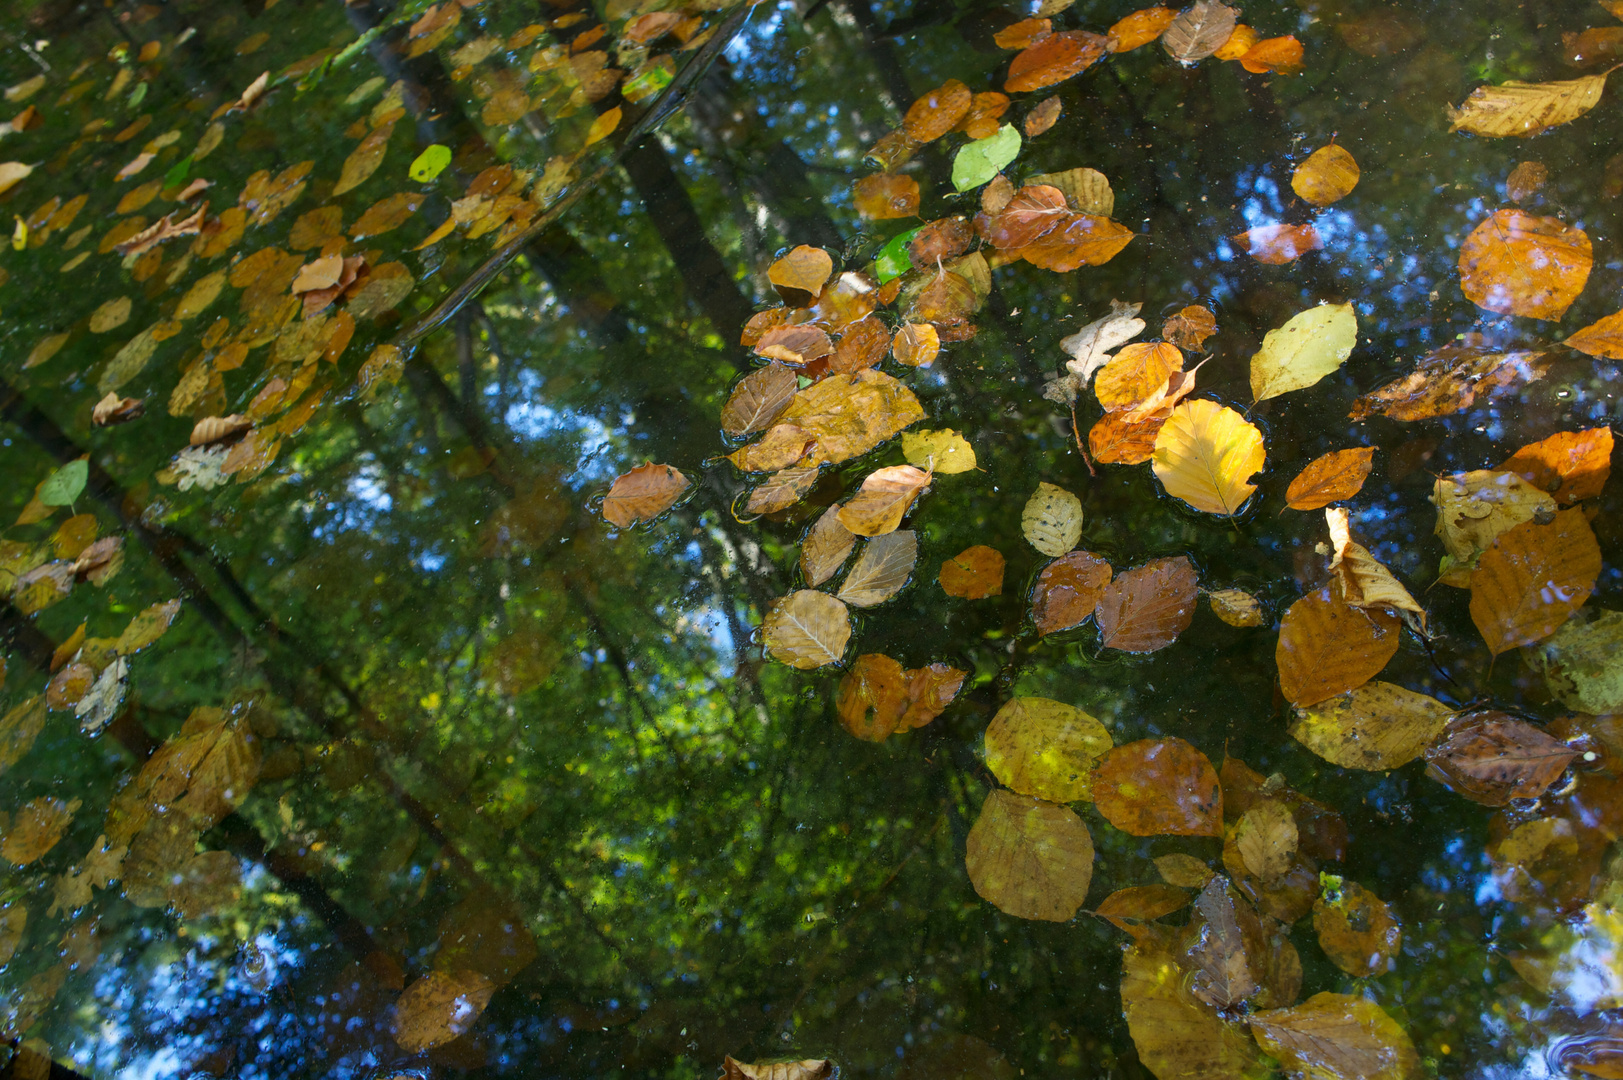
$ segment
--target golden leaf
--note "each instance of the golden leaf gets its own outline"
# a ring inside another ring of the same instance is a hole
[[[1380,771],[1395,769],[1419,757],[1442,732],[1453,710],[1435,699],[1386,682],[1374,681],[1309,708],[1298,707],[1289,728],[1290,735],[1324,760],[1346,768]]]
[[[1238,1025],[1226,1022],[1214,1007],[1191,993],[1190,975],[1169,943],[1158,939],[1143,939],[1124,955],[1121,989],[1122,1008],[1140,1061],[1153,1076],[1184,1080],[1263,1080],[1273,1072],[1263,1065],[1256,1045]]]
[[[339,181],[331,193],[334,198],[362,185],[377,169],[385,156],[394,124],[391,122],[370,132],[346,159],[342,167]]]
[[[1470,576],[1470,614],[1494,656],[1514,647],[1533,644],[1550,636],[1589,598],[1602,567],[1602,556],[1594,534],[1581,508],[1559,511],[1547,525],[1528,520],[1501,533],[1482,556]]]
[[[1091,774],[1096,761],[1114,745],[1109,732],[1094,717],[1068,704],[1042,697],[1017,697],[1002,705],[984,734],[984,754],[987,766],[999,781],[1017,793],[1061,803],[1091,799]]]
[[[852,606],[862,608],[874,606],[896,594],[908,582],[917,559],[917,538],[913,530],[897,530],[868,540],[837,594],[838,599]]]
[[[1100,405],[1108,411],[1131,410],[1166,385],[1169,377],[1183,368],[1183,355],[1176,346],[1162,342],[1130,344],[1121,349],[1097,374],[1094,386]]]
[[[786,303],[792,307],[807,307],[818,297],[833,271],[833,258],[824,249],[800,244],[771,264],[768,270],[769,281]]]
[[[1438,476],[1430,499],[1439,510],[1435,530],[1450,558],[1441,582],[1465,588],[1468,573],[1476,564],[1479,557],[1501,533],[1525,521],[1547,518],[1556,511],[1556,500],[1513,471],[1476,470],[1469,472]]]
[[[1158,39],[1177,17],[1177,10],[1166,7],[1153,7],[1134,12],[1117,21],[1107,30],[1107,36],[1111,41],[1111,51],[1117,53],[1131,51]]]
[[[978,599],[1001,595],[1004,575],[1005,561],[1001,553],[995,549],[984,545],[975,545],[943,562],[937,579],[946,595],[967,599]]]
[[[650,521],[670,508],[690,485],[686,477],[673,467],[650,462],[617,477],[602,504],[602,512],[605,519],[615,526],[625,528],[642,521]]]
[[[1083,519],[1083,513],[1080,501],[1074,494],[1057,486],[1040,481],[1036,491],[1026,502],[1022,515],[1022,531],[1028,541],[1041,553],[1054,557],[1063,555],[1073,549],[1080,538]]]
[[[1223,833],[1223,796],[1218,777],[1206,756],[1185,740],[1173,737],[1161,739],[1146,739],[1117,746],[1104,755],[1092,778],[1092,796],[1102,815],[1115,827],[1134,836],[1179,835],[1222,837]]]
[[[1384,611],[1354,609],[1333,589],[1327,587],[1299,599],[1284,613],[1275,652],[1282,696],[1298,706],[1309,706],[1365,684],[1382,670],[1398,648],[1400,636],[1399,620]]]
[[[892,532],[897,529],[906,513],[931,480],[931,474],[910,465],[879,468],[865,478],[857,494],[841,507],[838,514],[840,522],[853,533],[863,536],[876,536]]]
[[[1594,262],[1589,237],[1580,229],[1550,217],[1535,216],[1516,209],[1500,209],[1481,222],[1461,244],[1458,265],[1463,293],[1476,305],[1490,311],[1554,321],[1560,319],[1582,291]]]
[[[1576,432],[1562,432],[1523,447],[1498,467],[1498,471],[1515,472],[1541,491],[1550,492],[1558,505],[1568,505],[1600,494],[1609,475],[1614,440],[1610,427],[1603,426]]]
[[[1352,155],[1342,146],[1332,143],[1315,151],[1297,166],[1292,175],[1291,185],[1294,192],[1306,201],[1318,206],[1328,206],[1349,194],[1360,180],[1360,169]]]
[[[464,970],[452,972],[433,971],[408,987],[397,1002],[394,1033],[395,1040],[406,1052],[415,1054],[451,1041],[469,1030],[484,1010],[495,990],[495,985],[488,977],[473,971]]]
[[[920,196],[919,183],[911,177],[880,173],[866,176],[857,181],[853,191],[853,204],[862,217],[872,220],[884,220],[914,216],[918,211]]]
[[[1421,1075],[1422,1064],[1406,1031],[1374,1002],[1362,996],[1321,992],[1297,1006],[1254,1013],[1249,1019],[1251,1030],[1264,1051],[1281,1061],[1290,1072],[1336,1080],[1407,1080]]]
[[[1063,195],[1065,204],[1072,211],[1108,218],[1113,214],[1115,203],[1114,193],[1108,180],[1102,173],[1092,168],[1080,167],[1056,173],[1039,174],[1026,179],[1026,188],[1041,186],[1052,187]]]
[[[1213,613],[1227,625],[1244,628],[1266,625],[1266,616],[1261,604],[1250,594],[1242,590],[1232,588],[1212,591],[1207,594]]]
[[[1085,900],[1093,872],[1094,847],[1086,825],[1070,808],[996,788],[989,793],[968,836],[965,861],[970,880],[978,894],[1004,912],[1022,918],[1060,922],[1070,921]]]
[[[973,470],[978,466],[972,445],[959,432],[949,429],[905,432],[902,437],[903,454],[908,463],[938,474],[951,475]]]
[[[1255,400],[1260,402],[1294,390],[1311,387],[1345,363],[1357,341],[1357,321],[1351,302],[1337,305],[1323,304],[1304,310],[1265,336],[1262,347],[1251,359],[1250,380]]]
[[[1099,59],[1106,52],[1107,38],[1084,31],[1067,31],[1052,33],[1024,49],[1011,60],[1003,89],[1008,92],[1026,92],[1051,86],[1075,76]]]
[[[778,419],[798,426],[818,440],[810,459],[818,463],[836,464],[865,453],[925,416],[924,411],[911,390],[890,376],[870,368],[847,375],[831,375],[799,391]]]
[[[911,367],[928,367],[940,353],[940,337],[937,328],[929,323],[908,323],[898,330],[892,342],[892,354],[898,362]]]
[[[949,79],[946,83],[926,93],[912,103],[903,121],[902,130],[914,144],[920,145],[936,140],[955,128],[970,108],[973,94],[965,84],[955,79]]]
[[[64,836],[82,802],[78,799],[68,800],[42,796],[21,807],[5,831],[4,839],[0,843],[0,856],[17,866],[28,865],[49,852]]]
[[[1362,447],[1335,451],[1311,461],[1291,482],[1286,493],[1287,507],[1306,512],[1320,509],[1334,502],[1350,499],[1359,492],[1372,469],[1374,448]]]
[[[142,650],[164,635],[180,609],[181,601],[177,599],[153,605],[136,614],[117,641],[116,652],[122,656],[132,655]]]
[[[1256,801],[1240,818],[1235,829],[1235,842],[1247,869],[1252,875],[1265,881],[1272,881],[1284,876],[1295,862],[1299,840],[1298,827],[1288,807],[1274,798]]]
[[[1170,494],[1206,513],[1233,515],[1257,488],[1247,480],[1264,466],[1265,454],[1262,433],[1235,411],[1210,400],[1190,400],[1177,405],[1156,436],[1151,468]]]
[[[802,543],[799,563],[808,585],[817,586],[832,578],[854,547],[857,537],[838,520],[838,506],[828,508],[811,527]]]
[[[1489,137],[1531,137],[1550,127],[1567,123],[1586,113],[1598,103],[1605,85],[1606,75],[1602,74],[1566,81],[1531,83],[1511,80],[1497,86],[1486,85],[1476,88],[1459,108],[1448,108],[1451,129]]]
[[[776,602],[768,612],[762,624],[761,638],[768,656],[799,669],[808,670],[840,662],[851,634],[849,614],[846,604],[827,594],[809,588],[792,593]]]
[[[774,473],[751,491],[746,507],[747,513],[768,514],[784,510],[798,502],[814,486],[821,468],[814,464],[784,468]]]
[[[1337,576],[1343,599],[1351,606],[1361,608],[1387,608],[1406,613],[1403,617],[1419,632],[1425,632],[1425,612],[1396,577],[1363,546],[1351,541],[1348,512],[1343,508],[1333,508],[1325,510],[1333,555],[1328,569]]]

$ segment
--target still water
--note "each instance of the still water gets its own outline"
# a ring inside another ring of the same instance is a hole
[[[1182,1077],[1623,1076],[1622,730],[1615,723],[1620,501],[1608,470],[1623,342],[1602,323],[1622,303],[1616,91],[1594,82],[1541,92],[1534,131],[1501,138],[1449,120],[1478,86],[1600,77],[1623,49],[1615,4],[1256,2],[1235,29],[1215,3],[1184,14],[1111,2],[985,3],[427,0],[11,0],[0,15],[0,376],[0,857],[0,1032],[15,1075],[293,1077],[504,1075],[709,1077],[736,1061],[812,1060],[776,1075]],[[1165,369],[1063,389],[1064,340],[1112,311],[1132,303]],[[877,533],[908,549],[873,589],[808,565],[813,523],[835,530],[876,470]],[[1253,394],[1263,337],[1299,316],[1335,321],[1331,358],[1278,394]],[[739,469],[735,387],[769,360],[795,426]],[[1113,463],[1088,436],[1206,357],[1190,396],[1147,421],[1138,464]],[[1365,447],[1368,478],[1303,511],[1291,483],[1315,458]],[[1452,520],[1467,539],[1437,535],[1439,478],[1487,468],[1498,478]],[[1520,448],[1583,431],[1560,474],[1498,469]],[[1355,184],[1292,186],[1308,156],[1333,144],[1354,160]],[[649,461],[666,486],[641,502],[604,496]],[[1358,551],[1398,589],[1352,604]],[[1354,405],[1449,346],[1387,409]],[[1536,643],[1561,666],[1590,648],[1592,682],[1547,679]],[[799,487],[763,514],[751,491],[782,466]],[[1165,467],[1178,428],[1213,469]],[[1347,509],[1354,545],[1336,556],[1324,504]],[[808,406],[844,379],[890,396]],[[1163,325],[1200,307],[1216,333]]]

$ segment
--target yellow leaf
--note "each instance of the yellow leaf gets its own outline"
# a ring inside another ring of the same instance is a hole
[[[981,813],[968,836],[965,861],[970,880],[979,895],[1007,913],[1021,918],[1066,922],[1074,916],[1085,899],[1091,880],[1094,856],[1093,842],[1085,824],[1070,808],[994,788],[983,804]]]
[[[467,1031],[484,1010],[495,990],[495,984],[487,977],[469,969],[455,972],[433,971],[408,987],[396,1004],[395,1040],[406,1052],[414,1054],[449,1042]]]
[[[1072,550],[1080,538],[1083,519],[1083,513],[1080,500],[1071,492],[1051,484],[1039,483],[1038,489],[1027,501],[1022,516],[1022,530],[1028,541],[1043,554],[1058,557]]]
[[[762,626],[762,641],[769,656],[793,667],[808,670],[838,662],[842,658],[851,633],[849,613],[844,603],[825,593],[805,588],[778,600],[767,614]]]
[[[1346,768],[1380,771],[1395,769],[1415,759],[1441,734],[1453,710],[1438,700],[1386,682],[1375,681],[1306,709],[1298,707],[1289,729],[1290,735],[1324,760]]]
[[[972,446],[961,434],[950,429],[905,432],[902,437],[903,455],[910,464],[931,470],[938,474],[955,474],[973,470],[977,467],[977,460]]]
[[[1568,123],[1592,109],[1599,102],[1607,75],[1600,74],[1567,81],[1540,83],[1509,81],[1500,85],[1478,87],[1458,109],[1450,108],[1451,131],[1462,131],[1490,137],[1532,136],[1550,127]]]
[[[619,125],[622,115],[621,107],[617,106],[597,116],[589,129],[584,146],[591,146],[613,133]]]
[[[1091,774],[1096,761],[1114,745],[1109,733],[1097,719],[1068,704],[1042,697],[1016,697],[1001,707],[984,734],[985,762],[997,779],[1018,793],[1063,803],[1091,799]]]
[[[1319,206],[1328,206],[1351,192],[1360,179],[1360,169],[1352,155],[1340,145],[1331,144],[1317,150],[1297,166],[1292,175],[1292,189],[1300,198]]]
[[[1310,387],[1341,366],[1349,356],[1357,340],[1357,323],[1351,302],[1338,305],[1320,305],[1301,312],[1265,336],[1262,348],[1251,360],[1250,380],[1255,400],[1260,402],[1294,390]]]
[[[1257,488],[1247,480],[1264,466],[1265,454],[1262,432],[1233,410],[1210,400],[1198,399],[1178,404],[1156,437],[1151,467],[1169,493],[1206,513],[1233,515]]]
[[[1207,596],[1214,614],[1223,622],[1233,627],[1252,627],[1264,625],[1265,614],[1259,602],[1252,595],[1242,590],[1233,588],[1212,591]]]
[[[4,193],[30,175],[33,170],[32,166],[19,162],[0,162],[0,194]]]

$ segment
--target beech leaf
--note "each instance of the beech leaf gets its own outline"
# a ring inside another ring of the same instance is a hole
[[[1198,594],[1196,571],[1187,556],[1177,556],[1158,560],[1122,573],[1102,588],[1096,615],[1102,645],[1126,652],[1143,653],[1157,651],[1171,644],[1191,624]]]
[[[1331,503],[1349,499],[1359,492],[1372,469],[1374,447],[1362,447],[1334,451],[1312,461],[1291,481],[1286,493],[1287,507],[1306,512],[1322,508]]]
[[[965,861],[970,880],[979,895],[1004,912],[1022,918],[1058,922],[1070,921],[1085,900],[1093,871],[1094,847],[1087,827],[1075,812],[1064,806],[999,789],[990,791],[968,836]]]
[[[1486,85],[1476,88],[1459,108],[1448,108],[1451,129],[1489,137],[1531,137],[1550,127],[1568,123],[1592,109],[1599,101],[1605,85],[1606,74],[1564,81],[1533,83],[1512,80],[1496,86]]]
[[[983,545],[975,545],[944,561],[938,575],[938,581],[947,595],[965,599],[980,599],[1001,595],[1005,566],[1004,556],[994,548]]]
[[[1017,697],[1002,705],[984,734],[985,764],[999,781],[1017,793],[1062,803],[1091,799],[1092,770],[1097,760],[1114,745],[1109,733],[1094,717],[1068,704],[1042,697]]]
[[[1180,402],[1156,435],[1151,467],[1169,493],[1203,512],[1233,516],[1257,488],[1248,479],[1263,467],[1265,456],[1262,432],[1234,410],[1209,400],[1197,399]]]
[[[1083,519],[1083,513],[1080,501],[1074,494],[1058,486],[1040,482],[1036,491],[1027,501],[1022,513],[1022,531],[1026,538],[1039,552],[1056,558],[1072,550],[1080,538]]]
[[[670,508],[690,485],[686,477],[674,467],[650,462],[616,477],[602,503],[602,512],[605,519],[617,527],[625,528],[642,521],[650,521]]]
[[[1458,262],[1462,289],[1468,299],[1485,310],[1552,321],[1560,319],[1582,291],[1593,265],[1592,246],[1586,233],[1555,218],[1532,215],[1516,209],[1500,209],[1481,222],[1462,242]]]
[[[1471,590],[1470,615],[1494,656],[1514,647],[1533,644],[1550,636],[1584,603],[1593,590],[1603,564],[1597,540],[1581,509],[1560,510],[1547,525],[1530,520],[1501,533],[1480,559],[1469,580]]]
[[[1217,774],[1204,754],[1183,739],[1170,737],[1129,742],[1106,753],[1096,769],[1092,784],[1093,798],[1102,815],[1114,826],[1134,836],[1180,835],[1221,837],[1223,833],[1223,797]]]
[[[1428,776],[1470,799],[1485,805],[1503,806],[1513,799],[1536,799],[1556,781],[1578,752],[1527,722],[1497,712],[1475,712],[1451,720],[1438,743],[1425,752]]]
[[[762,624],[761,638],[768,656],[798,669],[809,670],[839,662],[843,656],[851,633],[848,609],[840,600],[816,590],[807,589],[794,592],[776,602],[768,612]]]
[[[1452,711],[1437,699],[1377,680],[1308,708],[1298,707],[1289,729],[1290,735],[1320,757],[1341,767],[1376,771],[1395,769],[1415,759],[1442,733]]]
[[[868,540],[837,594],[839,599],[854,607],[871,607],[893,596],[907,583],[916,562],[918,546],[915,532],[911,530],[899,530]]]
[[[1254,1013],[1250,1018],[1251,1030],[1264,1051],[1278,1059],[1292,1072],[1325,1080],[1409,1080],[1420,1075],[1421,1062],[1406,1031],[1374,1002],[1362,996],[1321,992],[1297,1006]]]
[[[1261,350],[1251,359],[1250,378],[1254,399],[1260,402],[1288,392],[1312,386],[1344,364],[1357,341],[1357,320],[1351,303],[1319,305],[1301,312],[1265,336]]]

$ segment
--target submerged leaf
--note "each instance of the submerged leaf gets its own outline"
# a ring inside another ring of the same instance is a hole
[[[1348,417],[1357,421],[1371,415],[1385,415],[1399,421],[1417,421],[1456,413],[1471,406],[1479,392],[1494,393],[1518,387],[1544,377],[1552,360],[1550,354],[1534,351],[1497,352],[1479,347],[1449,345],[1433,351],[1421,360],[1417,370],[1357,399]]]
[[[1213,0],[1199,0],[1177,15],[1161,36],[1162,44],[1170,56],[1184,66],[1213,55],[1227,41],[1237,25],[1239,10]]]
[[[984,545],[977,545],[966,549],[943,563],[938,576],[939,583],[947,595],[967,599],[979,599],[1001,595],[1005,565],[1005,561],[1001,553],[995,549]]]
[[[1472,800],[1488,806],[1503,806],[1513,799],[1536,799],[1556,781],[1578,752],[1530,724],[1498,712],[1477,712],[1460,716],[1449,722],[1440,742],[1426,750],[1427,776]]]
[[[1266,621],[1266,615],[1260,603],[1250,594],[1242,590],[1230,588],[1208,592],[1208,600],[1214,614],[1227,625],[1241,628],[1263,626]]]
[[[845,580],[837,595],[839,599],[854,607],[871,607],[893,596],[907,583],[916,562],[918,545],[916,535],[912,530],[898,530],[869,540]]]
[[[1550,693],[1570,708],[1596,716],[1623,712],[1623,612],[1603,611],[1587,623],[1568,622],[1549,638],[1523,652],[1531,668],[1544,674]]]
[[[1223,833],[1223,798],[1217,774],[1204,754],[1181,738],[1139,740],[1113,748],[1100,761],[1093,778],[1093,797],[1102,815],[1114,826],[1134,836],[1180,835],[1221,837]]]
[[[449,1042],[469,1030],[484,1010],[495,990],[495,984],[486,976],[470,970],[455,971],[432,971],[408,987],[397,1002],[394,1037],[403,1050],[414,1054]]]
[[[990,792],[968,837],[965,861],[970,880],[979,895],[1008,914],[1029,919],[1062,922],[1070,920],[1085,901],[1093,872],[1094,847],[1085,823],[1067,807],[996,788]]]
[[[1373,1001],[1361,996],[1322,992],[1295,1007],[1257,1012],[1250,1017],[1251,1029],[1261,1047],[1294,1072],[1321,1080],[1409,1080],[1420,1075],[1422,1064],[1407,1033]]]
[[[1273,1072],[1263,1065],[1257,1046],[1239,1025],[1226,1022],[1213,1006],[1195,997],[1190,989],[1190,975],[1168,941],[1160,937],[1146,937],[1125,952],[1121,988],[1122,1006],[1139,1059],[1150,1073],[1165,1080],[1263,1080]]]
[[[833,577],[853,549],[857,537],[839,521],[837,505],[825,510],[808,532],[803,542],[799,562],[808,585],[818,586]]]
[[[1011,61],[1003,89],[1008,92],[1026,92],[1051,86],[1074,77],[1103,56],[1107,46],[1107,39],[1100,35],[1082,31],[1068,31],[1050,34],[1024,49]]]
[[[1264,265],[1281,265],[1291,262],[1305,254],[1323,249],[1323,241],[1313,223],[1300,224],[1274,223],[1255,227],[1230,238],[1240,250]]]

